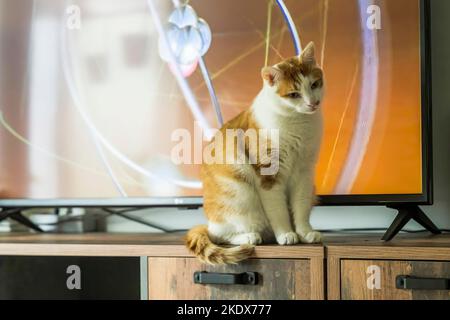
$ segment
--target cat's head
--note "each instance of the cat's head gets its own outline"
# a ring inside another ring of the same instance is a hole
[[[288,59],[271,67],[267,67],[262,70],[262,76],[267,87],[278,103],[277,104],[280,108],[284,108],[288,111],[294,111],[304,114],[313,114],[319,110],[322,100],[324,92],[324,86],[323,71],[317,64],[315,57],[315,47],[313,41],[305,47],[300,56]]]

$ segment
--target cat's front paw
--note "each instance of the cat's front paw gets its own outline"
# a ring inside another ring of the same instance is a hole
[[[282,234],[277,236],[277,241],[279,245],[294,245],[299,243],[300,241],[299,236],[297,233],[293,232],[287,232],[289,233]]]
[[[262,244],[263,241],[261,235],[258,233],[250,233],[243,235],[246,239],[245,243],[252,245],[258,245]]]
[[[253,245],[253,246],[262,244],[262,239],[260,234],[258,233],[242,233],[244,234],[240,234],[236,235],[230,239],[229,243],[235,245]]]
[[[307,233],[306,233],[303,235],[301,235],[301,242],[304,243],[308,244],[321,243],[322,241],[322,235],[320,232],[316,231],[311,231]]]

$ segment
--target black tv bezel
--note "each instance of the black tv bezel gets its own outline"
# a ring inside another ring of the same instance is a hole
[[[433,205],[433,164],[432,141],[432,132],[431,55],[431,26],[430,22],[431,16],[430,0],[420,0],[420,24],[421,76],[422,130],[422,194],[393,194],[361,195],[329,195],[319,196],[321,206],[390,206],[406,204],[421,205]],[[110,198],[68,199],[0,199],[0,208],[34,208],[65,207],[177,207],[197,208],[203,205],[202,197],[165,197],[133,198]]]

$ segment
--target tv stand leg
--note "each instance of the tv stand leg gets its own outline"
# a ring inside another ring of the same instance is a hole
[[[9,218],[16,221],[21,224],[35,231],[40,232],[44,232],[39,226],[34,223],[28,218],[21,213],[22,209],[16,209],[3,208],[0,212],[0,222],[8,218]]]
[[[382,239],[384,241],[389,241],[393,239],[404,227],[410,220],[414,220],[422,226],[432,233],[436,235],[442,233],[436,226],[426,215],[418,206],[408,205],[410,206],[393,206],[388,208],[398,210],[398,214],[389,228],[386,232]]]

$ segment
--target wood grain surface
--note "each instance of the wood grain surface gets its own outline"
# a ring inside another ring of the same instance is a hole
[[[450,291],[436,290],[405,290],[396,288],[396,279],[398,275],[426,278],[445,278],[450,279],[450,262],[410,261],[392,261],[370,260],[341,260],[341,299],[346,300],[426,300],[430,299],[439,300],[450,300]],[[380,288],[369,287],[367,283],[369,277],[368,268],[371,266],[376,266],[380,268]]]
[[[149,258],[148,270],[148,291],[150,300],[169,299],[213,299],[264,300],[268,299],[287,300],[307,300],[319,297],[320,295],[313,286],[311,279],[311,265],[309,260],[277,259],[252,259],[235,266],[222,266],[214,267],[201,264],[197,259],[189,258]],[[258,285],[210,285],[194,284],[193,277],[195,271],[204,271],[220,273],[231,273],[256,272],[261,276]],[[324,287],[320,284],[319,288]]]
[[[25,255],[29,256],[36,255],[79,256],[149,256],[172,257],[192,257],[185,247],[183,241],[184,234],[107,234],[100,233],[96,234],[79,234],[75,235],[59,234],[6,234],[0,235],[0,255]],[[324,250],[322,245],[304,245],[290,246],[264,245],[257,247],[254,254],[253,258],[275,258],[279,259],[286,258],[300,259],[313,257],[324,258]]]

